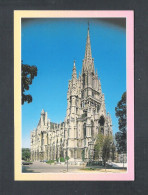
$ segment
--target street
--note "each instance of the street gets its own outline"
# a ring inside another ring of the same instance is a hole
[[[44,162],[45,163],[41,162],[33,162],[33,164],[29,165],[22,165],[22,172],[24,173],[28,173],[26,172],[31,173],[58,173],[67,172],[67,166],[66,164],[62,165],[58,164],[60,165],[51,165]],[[79,172],[79,170],[83,168],[83,166],[73,165],[68,165],[68,171],[72,173],[73,172]]]
[[[22,165],[22,173],[67,173],[67,164],[53,164],[51,165],[44,162],[33,162],[33,164],[27,165]],[[71,173],[80,173],[89,172],[93,173],[97,172],[105,172],[120,173],[128,171],[125,169],[127,168],[122,169],[121,164],[122,163],[114,163],[114,167],[105,169],[104,167],[97,166],[85,167],[82,165],[68,165],[68,172]]]

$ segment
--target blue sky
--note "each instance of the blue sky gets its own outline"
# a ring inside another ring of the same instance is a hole
[[[24,64],[36,65],[38,69],[37,77],[35,77],[29,91],[27,93],[31,94],[33,98],[33,102],[29,104],[25,103],[22,107],[22,147],[30,147],[30,132],[37,126],[42,108],[48,112],[48,117],[52,122],[56,122],[58,123],[63,121],[66,115],[68,82],[71,78],[74,59],[76,62],[77,75],[82,69],[82,61],[84,58],[88,24],[88,19],[23,19],[22,24],[22,34],[21,57]],[[118,120],[115,115],[115,108],[123,93],[126,89],[126,33],[125,29],[117,25],[107,22],[91,19],[89,19],[90,33],[92,56],[94,59],[94,64],[99,76],[101,80],[102,91],[105,95],[106,111],[111,114],[113,126],[113,133],[118,132]]]

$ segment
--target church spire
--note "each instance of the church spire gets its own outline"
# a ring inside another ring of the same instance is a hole
[[[94,61],[92,57],[91,48],[90,38],[89,29],[89,22],[88,24],[88,28],[87,39],[86,43],[85,56],[83,62],[82,73],[86,72],[84,71],[93,72],[94,74]]]
[[[85,59],[89,59],[88,60],[92,58],[91,49],[90,39],[89,28],[89,22],[88,24],[88,28],[87,39],[85,53]]]

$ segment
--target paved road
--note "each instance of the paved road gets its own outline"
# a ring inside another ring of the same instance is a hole
[[[32,173],[60,173],[67,172],[67,165],[51,165],[46,163],[40,162],[34,162],[33,164],[29,165],[23,165],[22,168],[22,172],[25,173],[29,172]],[[75,172],[73,173],[79,172],[80,169],[84,167],[83,166],[73,165],[68,165],[68,172],[72,172],[70,173]]]

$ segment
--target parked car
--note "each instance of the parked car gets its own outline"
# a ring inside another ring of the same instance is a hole
[[[41,162],[48,162],[48,160],[44,160]]]
[[[29,165],[33,163],[31,162],[26,162],[28,161],[24,162],[26,161],[22,162],[22,165]]]
[[[48,162],[48,160],[40,160],[40,162]]]

